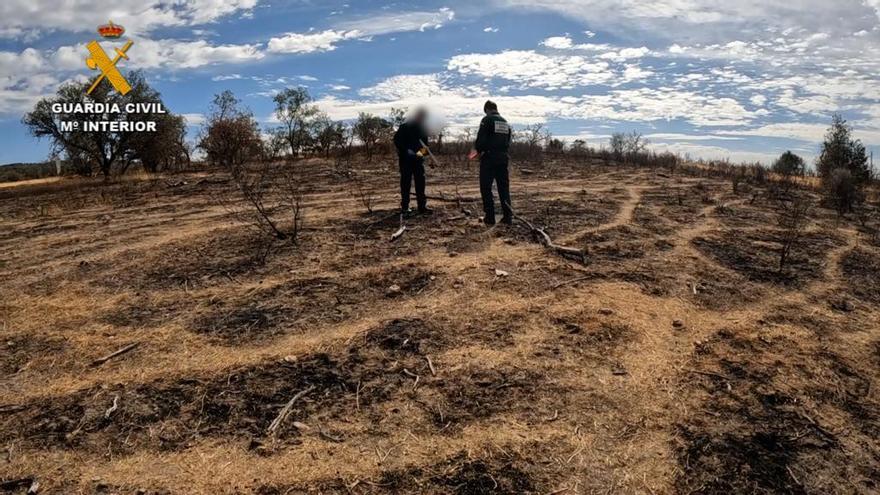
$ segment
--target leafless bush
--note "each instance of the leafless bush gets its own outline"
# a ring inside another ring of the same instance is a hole
[[[795,192],[786,198],[777,200],[777,219],[779,227],[781,228],[779,270],[783,270],[792,250],[800,240],[809,222],[809,215],[812,208],[812,201],[808,194],[801,192]]]
[[[243,165],[232,169],[229,173],[238,193],[236,198],[219,197],[220,201],[231,211],[236,218],[273,239],[297,244],[302,229],[304,209],[303,204],[304,188],[298,174],[291,168],[263,162],[249,166]]]
[[[362,205],[366,208],[368,213],[373,214],[373,206],[377,198],[375,191],[360,175],[356,175],[353,180],[354,192],[360,201]]]

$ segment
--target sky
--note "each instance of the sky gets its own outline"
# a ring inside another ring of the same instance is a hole
[[[880,0],[722,0],[465,0],[400,2],[312,0],[5,0],[0,5],[0,163],[40,161],[47,157],[49,143],[32,138],[20,120],[39,98],[53,94],[64,81],[84,81],[96,76],[85,65],[86,43],[96,38],[96,27],[110,20],[127,28],[124,39],[135,41],[121,70],[141,69],[171,112],[185,115],[193,137],[209,109],[212,95],[230,88],[267,128],[274,125],[272,96],[284,87],[306,86],[318,105],[334,119],[353,119],[362,111],[386,116],[391,109],[428,104],[454,133],[478,126],[484,100],[491,97],[514,127],[543,122],[554,135],[600,145],[614,132],[641,132],[654,148],[699,158],[770,162],[786,149],[813,161],[833,113],[843,114],[870,151],[880,153]],[[111,51],[114,43],[103,40],[104,50]]]

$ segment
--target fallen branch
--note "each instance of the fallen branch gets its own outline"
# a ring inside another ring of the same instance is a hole
[[[314,389],[314,385],[309,387],[293,396],[285,405],[268,427],[267,432],[270,436],[274,435],[289,415],[295,402],[303,396]]]
[[[103,357],[94,360],[91,364],[92,367],[97,367],[114,358],[120,356],[129,352],[139,346],[139,343],[136,342],[125,346]]]
[[[575,284],[579,282],[584,281],[595,279],[597,275],[591,275],[579,277],[556,283],[552,288],[555,289],[568,285]]]
[[[519,221],[529,229],[538,242],[548,249],[553,251],[562,256],[586,264],[586,254],[584,250],[574,248],[555,244],[550,236],[544,229],[536,227],[530,222],[515,213],[510,205],[506,204],[512,213],[514,219]]]
[[[104,415],[105,419],[109,419],[112,413],[116,411],[118,408],[119,395],[115,395],[113,401],[112,406],[106,410]]]
[[[407,228],[404,221],[404,216],[402,213],[400,216],[400,228],[395,232],[391,236],[390,241],[393,242],[402,237],[405,232]]]

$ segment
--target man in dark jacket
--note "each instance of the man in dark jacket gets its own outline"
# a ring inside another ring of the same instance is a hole
[[[403,214],[409,214],[410,189],[413,178],[415,182],[415,188],[418,210],[419,214],[429,214],[433,213],[427,206],[427,202],[425,190],[425,177],[424,158],[427,152],[426,148],[428,139],[425,129],[427,113],[424,109],[418,109],[408,120],[401,124],[394,136],[394,143],[398,153],[400,174],[401,209]]]
[[[508,167],[509,157],[508,153],[512,136],[512,132],[506,120],[499,114],[497,106],[493,101],[487,101],[484,106],[486,116],[482,119],[474,146],[480,157],[480,189],[485,216],[483,220],[486,225],[495,225],[494,197],[492,190],[492,183],[496,184],[503,211],[502,223],[511,224],[512,220]]]

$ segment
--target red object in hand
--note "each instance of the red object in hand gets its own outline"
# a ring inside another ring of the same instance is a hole
[[[478,156],[478,152],[475,150],[471,150],[471,151],[468,156],[469,161],[470,160],[473,160],[477,158]]]

